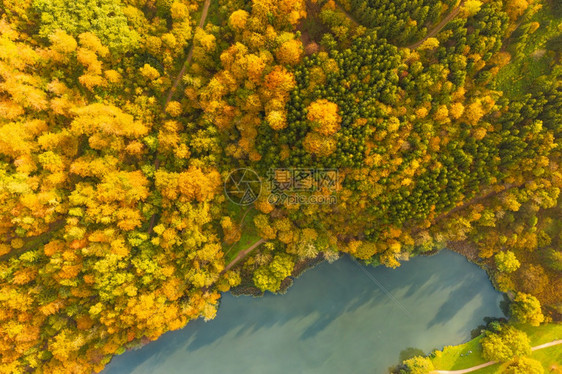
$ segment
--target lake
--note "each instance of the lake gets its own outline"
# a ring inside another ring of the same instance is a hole
[[[138,350],[130,351],[114,358],[103,372],[107,374],[177,374],[203,373],[239,374],[258,373],[263,374],[312,373],[325,374],[356,373],[387,373],[387,367],[398,364],[400,352],[409,347],[415,347],[428,352],[435,348],[462,343],[470,339],[470,331],[483,323],[484,317],[504,317],[499,305],[503,298],[492,286],[485,272],[462,256],[445,249],[432,257],[417,256],[396,269],[363,266],[346,256],[332,264],[323,263],[305,272],[284,295],[267,294],[261,298],[224,294],[216,318],[206,323],[200,320],[190,322],[184,329],[168,333]]]

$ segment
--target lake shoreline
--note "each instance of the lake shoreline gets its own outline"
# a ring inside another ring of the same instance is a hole
[[[428,352],[435,348],[469,341],[471,330],[480,325],[483,317],[501,317],[503,314],[498,306],[502,297],[490,284],[487,275],[455,251],[430,251],[403,263],[400,268],[390,269],[383,266],[367,266],[349,256],[345,256],[329,265],[320,257],[297,266],[294,280],[298,287],[291,287],[285,296],[267,293],[261,298],[240,298],[226,291],[221,299],[219,311],[215,319],[207,323],[200,319],[191,321],[182,329],[167,333],[155,341],[117,357],[108,365],[107,373],[150,373],[151,368],[158,367],[159,372],[176,373],[187,363],[197,372],[221,372],[223,361],[235,363],[228,373],[242,373],[243,361],[255,371],[276,373],[283,368],[299,372],[299,368],[315,368],[329,373],[339,373],[344,365],[352,365],[359,374],[376,365],[381,373],[398,362],[399,353],[408,347],[415,347]],[[210,360],[211,355],[223,355],[226,360]],[[290,361],[294,361],[295,367],[288,367]],[[242,352],[252,352],[251,357]]]
[[[439,254],[443,250],[448,249],[465,257],[467,261],[476,265],[485,270],[491,283],[495,289],[499,291],[490,272],[489,266],[482,266],[482,261],[478,262],[478,257],[471,251],[462,250],[468,247],[469,243],[459,242],[448,242],[447,246],[429,251],[425,252],[418,252],[410,253],[407,259],[400,260],[401,264],[409,261],[413,258],[420,256],[429,257]],[[282,281],[278,294],[285,294],[289,288],[293,285],[294,280],[298,278],[307,271],[312,269],[326,261],[322,251],[314,258],[302,260],[295,264],[295,268],[292,273]],[[258,298],[264,296],[265,292],[254,286],[251,278],[242,279],[242,283],[228,291],[226,291],[235,296],[252,296]],[[349,257],[353,260],[366,265],[376,267],[384,265],[380,264],[375,265],[371,263],[360,260],[346,253],[340,253],[338,260],[345,256]]]

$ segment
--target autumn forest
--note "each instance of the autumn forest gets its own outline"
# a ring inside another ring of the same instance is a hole
[[[562,3],[553,0],[0,0],[0,373],[99,373],[112,357],[199,318],[214,319],[223,292],[259,294],[286,290],[294,277],[319,260],[333,261],[345,253],[367,264],[394,267],[414,256],[450,248],[486,269],[495,287],[512,298],[510,321],[535,325],[562,320]],[[333,197],[328,204],[296,204],[269,198],[286,174],[271,171],[292,169],[337,170],[335,184],[301,191],[306,197]],[[248,205],[231,200],[224,186],[232,170],[252,169],[262,180],[259,196]],[[511,325],[493,325],[489,336],[519,334]],[[412,362],[402,370],[422,373]]]

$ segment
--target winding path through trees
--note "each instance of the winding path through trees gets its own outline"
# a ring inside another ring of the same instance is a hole
[[[458,15],[460,11],[466,0],[461,0],[461,2],[455,7],[449,13],[445,18],[429,31],[425,37],[418,41],[405,47],[409,49],[416,49],[428,39],[435,36],[452,20]],[[336,1],[336,7],[346,15],[352,22],[356,26],[360,24],[347,10]]]
[[[180,82],[188,67],[191,62],[193,56],[194,42],[193,44],[194,36],[185,61],[172,86],[170,89],[163,107],[164,112],[167,106],[172,99],[176,89]],[[211,0],[205,0],[203,6],[198,28],[203,28],[205,23],[208,12],[211,2]],[[151,234],[155,225],[156,221],[157,213],[154,213],[150,219],[148,229],[148,233]],[[158,154],[156,154],[154,164],[155,171],[159,169],[160,161],[158,158]]]
[[[446,371],[448,370],[437,370],[430,372],[433,374],[462,374],[472,372],[492,365],[498,363],[495,361],[490,361],[485,363],[471,367],[466,369],[456,370]],[[531,348],[532,351],[534,351],[553,346],[560,344],[562,344],[562,339],[557,340],[542,344]]]
[[[220,274],[222,275],[223,274],[229,270],[241,260],[248,254],[267,240],[261,239],[256,242],[246,249],[238,253],[238,254],[233,260],[228,263]],[[209,286],[205,287],[204,290],[205,292],[209,290],[216,282],[214,282]]]
[[[497,363],[496,361],[489,361],[489,362],[475,366],[474,366],[470,368],[459,370],[447,371],[441,370],[433,371],[430,373],[439,374],[459,374],[471,372],[490,366]]]
[[[430,30],[426,36],[417,42],[410,45],[406,46],[406,48],[411,49],[416,49],[428,39],[435,36],[452,20],[458,15],[465,1],[466,0],[462,0],[459,5],[452,9],[450,13],[438,24],[434,28]]]
[[[193,42],[188,52],[187,57],[170,90],[166,99],[165,106],[170,102],[177,87],[186,70],[190,63],[193,56],[194,43]],[[205,3],[203,5],[201,16],[198,26],[198,28],[203,28],[205,24],[206,19],[211,2],[211,0],[205,0]]]
[[[228,264],[226,266],[223,272],[225,272],[229,270],[241,260],[248,254],[260,245],[266,241],[265,239],[260,239],[245,250],[239,252],[237,256]]]
[[[172,86],[170,89],[165,102],[164,109],[172,99],[175,92],[182,78],[191,62],[193,55],[194,45],[193,41],[185,61]],[[266,241],[262,238],[246,249],[238,253],[238,254],[231,262],[227,264],[223,272],[228,271],[248,254],[260,245]],[[203,28],[206,20],[211,2],[211,0],[205,0],[203,6],[198,28]],[[151,232],[155,223],[156,214],[151,217],[148,231]],[[158,158],[155,163],[155,168],[158,169]]]
[[[339,4],[339,2],[336,2],[335,4],[336,8],[337,8],[346,15],[349,20],[356,26],[360,26],[361,25],[355,18],[355,17],[350,14],[344,7]]]

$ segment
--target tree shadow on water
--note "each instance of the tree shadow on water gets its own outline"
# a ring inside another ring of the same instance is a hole
[[[400,352],[398,360],[398,363],[402,363],[403,361],[407,360],[416,356],[425,356],[425,355],[424,351],[418,348],[412,347],[408,347]]]
[[[474,273],[472,277],[466,277],[464,282],[447,300],[439,309],[436,315],[428,324],[428,328],[432,327],[438,324],[443,324],[449,321],[466,306],[472,303],[479,303],[479,305],[472,310],[470,317],[463,318],[462,323],[455,324],[457,332],[462,335],[466,334],[465,340],[469,339],[476,324],[483,319],[486,324],[491,321],[505,316],[501,308],[502,301],[501,300],[505,295],[500,295],[497,291],[493,290],[492,286],[485,274]],[[489,292],[482,292],[483,288],[487,288]]]
[[[201,320],[192,321],[183,329],[164,334],[160,339],[139,350],[131,351],[113,360],[105,370],[106,374],[139,372],[156,374],[163,361],[173,354],[179,354],[187,358],[193,353],[226,339],[228,349],[235,348],[236,341],[243,337],[251,339],[257,332],[275,327],[284,327],[284,332],[295,335],[284,339],[299,341],[313,338],[326,329],[339,317],[363,307],[376,308],[396,308],[396,313],[404,313],[398,309],[401,305],[391,296],[399,294],[413,302],[421,295],[431,298],[434,293],[445,292],[449,289],[458,290],[462,296],[462,303],[451,296],[437,311],[429,327],[451,318],[478,294],[479,288],[470,287],[474,280],[472,276],[463,273],[459,275],[459,255],[448,252],[430,257],[415,259],[395,270],[391,269],[366,267],[362,271],[352,259],[345,257],[333,264],[323,263],[303,274],[288,291],[285,295],[266,294],[263,298],[235,297],[229,294],[224,294],[216,319],[206,323]],[[294,324],[291,329],[285,327],[289,323]],[[272,333],[271,340],[279,339]],[[466,329],[467,335],[474,324]],[[221,352],[216,352],[217,358]]]
[[[480,294],[480,289],[476,287],[473,287],[475,277],[468,276],[470,277],[464,277],[461,283],[457,285],[454,291],[452,291],[446,301],[440,307],[432,320],[426,326],[430,328],[436,325],[445,323],[453,318],[464,306],[472,301],[476,296]]]

